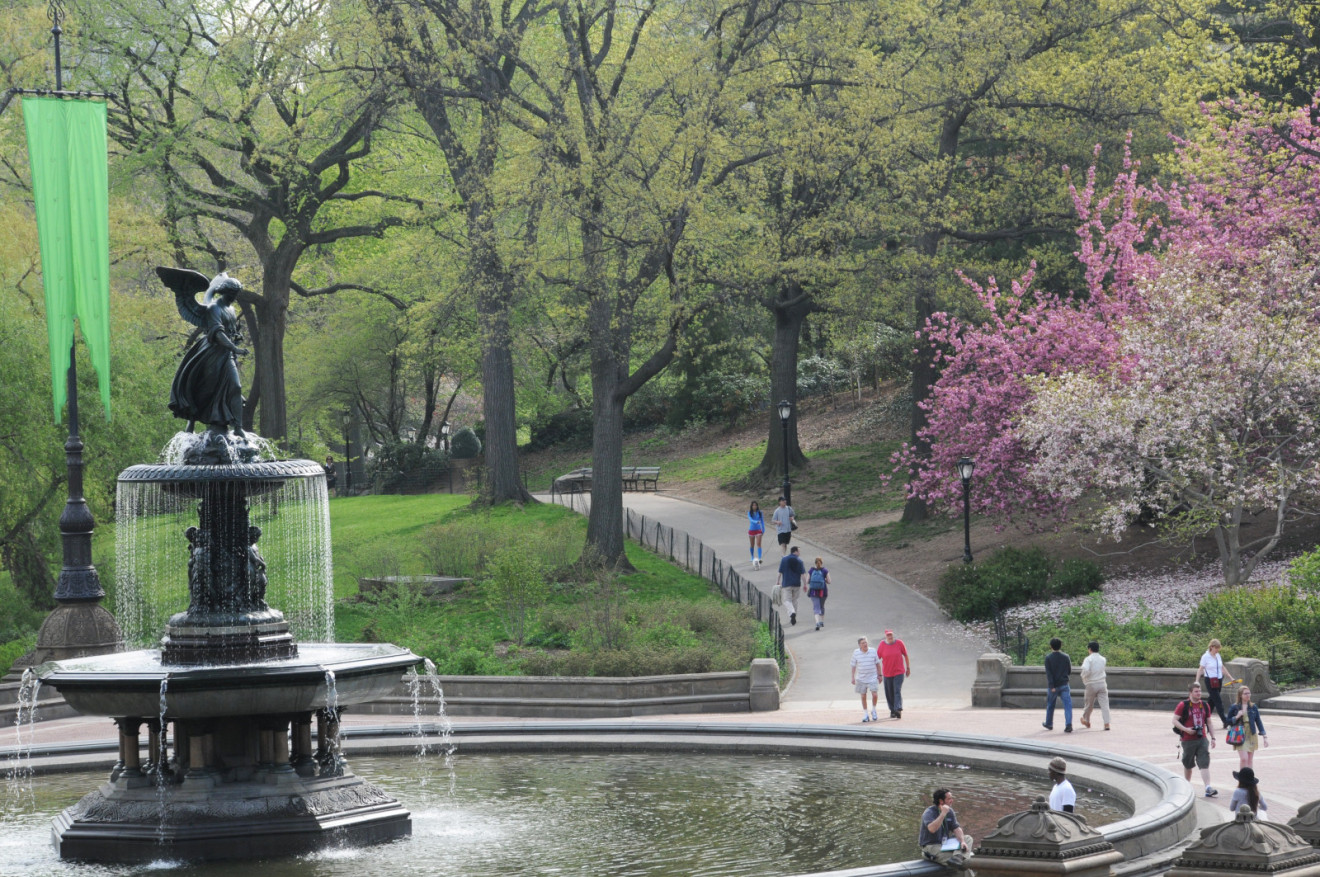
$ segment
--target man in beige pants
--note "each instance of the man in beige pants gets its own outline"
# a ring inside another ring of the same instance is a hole
[[[1084,660],[1081,667],[1081,676],[1085,689],[1084,709],[1081,718],[1081,724],[1087,728],[1091,727],[1090,717],[1093,709],[1098,702],[1106,731],[1110,730],[1110,715],[1106,676],[1106,660],[1099,652],[1100,645],[1096,640],[1088,643],[1088,655]]]

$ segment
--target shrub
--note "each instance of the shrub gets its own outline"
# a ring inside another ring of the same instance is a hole
[[[569,448],[590,448],[593,431],[593,423],[591,411],[586,408],[574,408],[554,414],[533,426],[531,430],[531,438],[525,450],[534,451],[543,450],[558,446]]]
[[[429,483],[439,477],[449,465],[449,456],[442,450],[411,442],[391,442],[376,447],[367,464],[367,474],[375,489],[382,492],[390,492],[409,482]]]
[[[998,595],[1001,607],[1023,604],[1050,595],[1049,580],[1054,571],[1054,563],[1044,551],[1038,548],[1020,549],[1006,547],[997,551],[982,564],[981,575],[988,588]]]
[[[21,638],[0,644],[0,675],[8,673],[15,661],[36,647],[36,635],[32,634]]]
[[[937,602],[955,619],[963,622],[991,618],[999,604],[999,595],[993,591],[984,580],[977,565],[960,563],[948,566],[941,577]]]
[[[488,577],[484,585],[488,605],[499,615],[510,638],[520,645],[524,644],[530,624],[549,593],[549,587],[544,577],[544,571],[538,562],[518,546],[506,546],[495,553],[488,567]]]
[[[1088,560],[1077,558],[1069,558],[1062,562],[1050,581],[1049,590],[1052,595],[1060,597],[1080,596],[1098,591],[1103,583],[1105,577],[1098,564]]]
[[[1320,547],[1294,559],[1289,566],[1288,577],[1291,584],[1301,590],[1308,591],[1320,591]]]
[[[476,457],[482,452],[482,441],[470,427],[464,427],[456,432],[452,438],[450,444],[452,456],[456,459],[471,459]]]
[[[937,601],[955,619],[961,621],[986,620],[994,617],[996,611],[1040,599],[1078,596],[1098,590],[1103,581],[1103,575],[1097,565],[1089,561],[1071,558],[1056,568],[1054,561],[1039,548],[1019,549],[1008,547],[996,551],[987,561],[971,564],[953,564],[942,574]]]

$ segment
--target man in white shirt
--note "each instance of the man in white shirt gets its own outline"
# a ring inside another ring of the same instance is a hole
[[[863,723],[878,721],[877,711],[879,684],[877,657],[876,651],[870,649],[868,639],[863,636],[858,639],[858,648],[855,649],[851,659],[851,678],[856,692],[860,694],[863,711]],[[871,694],[871,710],[867,712],[867,691]]]
[[[1067,765],[1065,759],[1055,756],[1049,763],[1049,776],[1054,785],[1049,798],[1049,806],[1053,810],[1071,813],[1075,811],[1076,796],[1074,788],[1066,777]]]
[[[1099,704],[1104,724],[1104,730],[1110,730],[1110,715],[1106,676],[1106,667],[1107,661],[1099,652],[1099,643],[1095,640],[1087,644],[1089,653],[1081,665],[1081,676],[1085,689],[1084,709],[1080,721],[1085,728],[1091,728],[1090,716],[1095,705]]]

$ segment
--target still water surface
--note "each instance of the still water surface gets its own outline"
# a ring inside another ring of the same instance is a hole
[[[944,786],[956,790],[959,819],[979,840],[1007,813],[1023,809],[1050,789],[1045,773],[1034,779],[949,765],[896,765],[820,757],[662,754],[552,754],[459,755],[450,762],[401,757],[353,758],[354,771],[380,785],[412,811],[413,837],[366,849],[333,849],[294,859],[196,865],[166,861],[136,866],[76,865],[59,861],[49,843],[51,819],[104,779],[104,773],[52,775],[7,784],[0,827],[0,874],[15,877],[448,877],[517,877],[524,875],[581,875],[585,877],[766,877],[863,866],[916,857],[916,824],[933,788]],[[1078,810],[1096,827],[1131,815],[1118,800],[1078,786]]]

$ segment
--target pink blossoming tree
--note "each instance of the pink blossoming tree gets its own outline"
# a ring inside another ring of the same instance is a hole
[[[1287,520],[1320,492],[1309,424],[1320,392],[1307,376],[1317,369],[1307,350],[1317,330],[1316,266],[1320,263],[1320,132],[1305,109],[1281,124],[1270,124],[1258,106],[1229,104],[1207,109],[1220,123],[1206,143],[1178,145],[1185,181],[1178,187],[1141,186],[1131,163],[1104,197],[1096,197],[1094,168],[1074,198],[1081,220],[1079,256],[1086,270],[1086,296],[1053,296],[1032,291],[1030,271],[1004,294],[993,281],[973,287],[986,310],[986,322],[970,327],[947,315],[933,317],[924,335],[939,353],[944,370],[930,401],[929,459],[902,458],[916,473],[908,490],[953,511],[960,494],[953,464],[964,453],[977,459],[976,509],[983,513],[1058,518],[1084,495],[1099,498],[1106,529],[1118,536],[1139,510],[1217,537],[1226,582],[1244,581],[1259,558],[1275,546]],[[1266,534],[1242,541],[1242,524],[1264,509],[1270,513]],[[1166,219],[1155,224],[1156,207]]]

